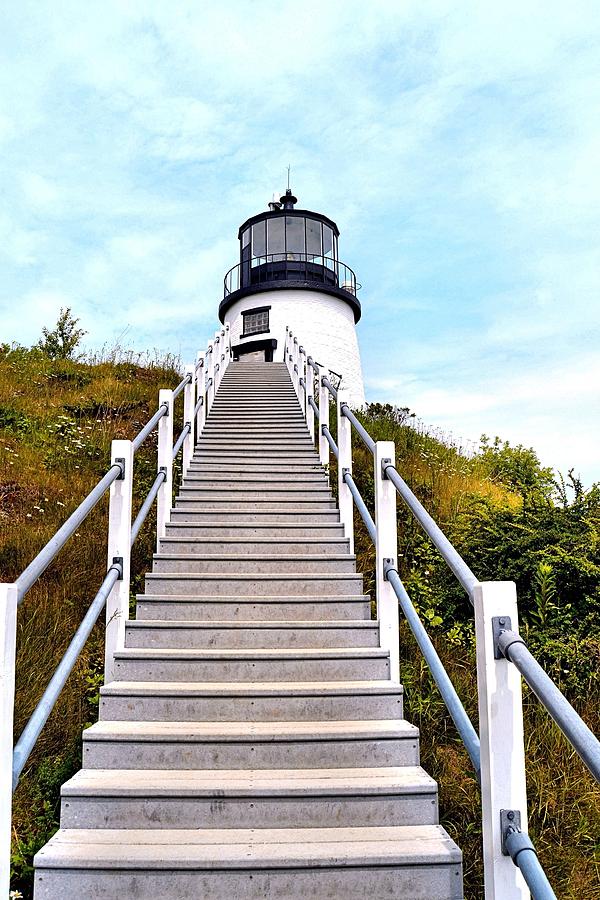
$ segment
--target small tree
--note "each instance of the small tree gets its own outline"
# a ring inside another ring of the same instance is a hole
[[[77,359],[75,351],[87,331],[76,327],[80,320],[71,316],[71,310],[68,306],[65,310],[61,307],[56,326],[52,331],[43,326],[42,333],[43,337],[39,341],[37,345],[50,359]]]

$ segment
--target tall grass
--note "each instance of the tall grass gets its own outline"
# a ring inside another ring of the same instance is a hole
[[[109,465],[111,439],[133,437],[156,409],[159,387],[173,387],[180,381],[179,364],[174,357],[146,359],[144,366],[116,351],[106,352],[90,362],[52,361],[38,351],[17,348],[0,356],[0,581],[14,581],[104,473]],[[89,516],[27,596],[18,615],[15,738],[21,733],[97,590],[106,572],[107,496]],[[27,763],[14,798],[12,887],[31,897],[33,855],[58,826],[59,785],[79,767],[81,728],[96,716],[103,661],[104,626],[101,616]],[[135,456],[134,493],[138,508],[156,475],[156,436],[151,436]],[[154,546],[151,516],[133,548],[132,596],[140,587],[144,571],[150,567]]]

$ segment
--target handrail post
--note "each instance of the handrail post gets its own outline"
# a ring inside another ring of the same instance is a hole
[[[307,363],[305,373],[305,381],[306,389],[305,393],[306,397],[306,415],[308,428],[312,443],[314,444],[315,438],[315,416],[313,408],[308,398],[313,398],[314,402],[314,370],[307,357]]]
[[[339,386],[337,401],[337,434],[338,458],[338,503],[341,521],[344,527],[345,536],[349,541],[350,554],[354,554],[353,498],[349,488],[344,479],[346,473],[352,474],[351,422],[342,414],[341,405],[347,401],[345,388]]]
[[[318,366],[317,371],[319,394],[319,457],[321,465],[325,466],[329,466],[330,456],[330,449],[329,444],[323,432],[324,427],[329,428],[330,418],[330,400],[328,388],[323,384],[323,379],[325,372],[323,366]]]
[[[297,337],[293,337],[292,360],[292,378],[296,394],[299,399],[299,346]]]
[[[226,359],[226,354],[225,331],[224,327],[221,331],[220,352],[220,361],[219,378],[218,382],[219,386],[224,375],[227,364]]]
[[[206,393],[205,389],[206,373],[206,352],[198,352],[196,366],[196,403],[202,396],[203,402],[196,416],[196,437],[200,436],[204,428],[206,413]]]
[[[505,658],[496,658],[495,646],[494,617],[518,631],[516,586],[513,582],[484,582],[476,585],[473,591],[475,621],[479,719],[481,755],[481,782],[485,900],[523,900],[530,896],[522,875],[509,856],[502,853],[501,809],[520,812],[522,831],[527,832],[526,787],[521,680],[518,670]]]
[[[160,420],[158,430],[158,440],[157,471],[164,471],[166,476],[157,494],[157,552],[158,552],[161,539],[166,535],[166,524],[169,519],[173,500],[172,454],[173,446],[173,391],[162,388],[159,392],[159,404],[165,403],[168,407],[167,412]]]
[[[1,583],[0,588],[0,897],[5,898],[9,897],[12,824],[13,723],[14,719],[17,616],[18,589],[15,583]]]
[[[129,605],[133,472],[133,462],[134,456],[132,442],[127,440],[113,440],[111,446],[111,464],[120,463],[123,469],[123,474],[113,482],[110,488],[108,526],[108,569],[118,560],[121,566],[121,576],[108,595],[106,603],[105,660],[105,684],[115,679],[114,653],[124,648],[125,642],[125,624],[129,616]]]
[[[195,424],[194,417],[195,395],[195,366],[191,365],[186,367],[186,374],[190,376],[190,380],[184,390],[184,426],[189,424],[190,430],[185,439],[183,445],[183,456],[182,460],[183,472],[187,472],[193,453],[195,442]]]
[[[214,379],[215,375],[215,361],[216,351],[215,346],[211,343],[208,348],[207,354],[208,364],[207,373],[206,406],[206,417],[210,413],[215,391]]]
[[[289,330],[289,326],[286,326],[286,330],[284,342],[283,353],[283,360],[289,373],[288,349],[291,334]]]
[[[299,348],[298,372],[299,388],[299,400],[305,421],[307,418],[307,401],[306,378],[307,371],[306,358],[306,354],[303,348]],[[301,383],[302,380],[304,384]]]
[[[231,360],[231,344],[230,325],[226,323],[225,330],[225,357],[226,357],[224,369],[224,374]]]
[[[390,564],[397,567],[397,527],[396,492],[393,485],[385,475],[384,464],[395,465],[395,445],[393,441],[377,441],[375,445],[374,458],[375,512],[376,536],[376,597],[381,647],[389,652],[391,680],[396,681],[400,680],[399,661],[399,616],[398,601],[391,583],[385,578],[385,566]]]

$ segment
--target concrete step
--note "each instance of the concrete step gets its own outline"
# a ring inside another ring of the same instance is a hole
[[[326,897],[362,900],[366,897],[402,897],[414,900],[455,900],[462,897],[461,852],[440,825],[385,826],[271,829],[61,829],[36,856],[35,900],[127,897],[148,900],[168,895],[182,900],[248,898],[287,898]]]
[[[360,767],[368,761],[371,766],[415,766],[419,764],[418,730],[403,719],[395,720],[291,722],[166,722],[100,721],[83,732],[83,762],[85,768],[104,769],[120,768],[137,769],[263,769],[302,768],[306,769]]]
[[[236,514],[245,513],[293,511],[297,514],[313,512],[317,513],[329,510],[336,511],[336,502],[332,499],[295,499],[291,497],[284,499],[265,498],[261,497],[252,499],[247,496],[242,499],[235,499],[228,495],[216,495],[211,499],[202,499],[194,496],[180,495],[176,498],[176,508],[181,509],[196,509],[200,511],[214,511],[215,518],[220,518],[222,513],[232,512]]]
[[[100,719],[115,721],[158,721],[197,722],[201,721],[268,722],[280,721],[391,720],[401,719],[403,714],[403,687],[393,681],[373,681],[272,683],[266,682],[201,683],[183,682],[144,682],[114,681],[100,689]]]
[[[402,897],[414,900],[456,900],[463,897],[460,850],[440,825],[410,825],[390,827],[278,829],[114,829],[61,829],[36,856],[35,900],[131,897],[148,900],[168,895],[180,900],[249,898],[343,897],[347,900],[362,900],[366,897]]]
[[[133,829],[268,828],[323,827],[335,821],[337,827],[437,824],[437,785],[420,766],[348,769],[179,771],[149,770],[81,770],[63,785],[61,792],[61,828]]]
[[[371,619],[371,601],[367,595],[342,596],[320,595],[306,597],[283,595],[269,597],[209,596],[198,598],[187,595],[155,595],[148,593],[137,596],[136,620],[222,621],[267,621],[271,619],[279,621],[336,620]]]
[[[251,462],[228,458],[227,461],[220,462],[211,457],[192,461],[186,472],[186,478],[207,477],[213,475],[217,477],[244,478],[253,478],[267,475],[291,477],[327,477],[322,467],[318,462],[286,463],[282,462],[274,463],[270,466],[259,460]]]
[[[188,470],[182,481],[182,486],[188,489],[197,488],[217,488],[221,490],[226,490],[244,487],[255,489],[266,489],[270,487],[280,489],[289,486],[295,489],[304,489],[309,490],[313,487],[320,489],[325,488],[330,491],[329,483],[325,474],[313,471],[285,473],[242,473],[235,475],[226,472],[216,473],[197,472]]]
[[[195,574],[146,573],[146,592],[160,595],[217,596],[244,596],[261,597],[291,594],[298,596],[317,596],[321,594],[354,596],[362,592],[363,580],[361,575],[350,573],[306,573],[298,574],[290,573],[262,574],[256,573],[223,575],[215,573]]]
[[[204,535],[196,537],[172,536],[171,530],[167,531],[168,536],[160,541],[160,554],[166,556],[184,554],[191,556],[219,556],[225,554],[240,556],[268,555],[279,556],[298,556],[318,554],[322,557],[330,557],[349,555],[349,541],[340,537],[317,537],[307,536],[303,538],[296,535],[288,537],[280,536],[274,528],[272,536],[255,536],[251,540],[239,536],[236,529],[228,539],[216,538]]]
[[[284,555],[280,554],[241,555],[231,552],[220,555],[153,554],[153,573],[174,573],[194,574],[209,573],[224,576],[231,574],[276,574],[281,572],[289,574],[312,573],[356,573],[356,557],[348,553],[336,556],[326,556],[319,554],[301,556],[297,554]]]
[[[211,448],[196,449],[192,462],[200,464],[213,460],[222,463],[234,463],[239,464],[246,461],[250,464],[257,463],[264,465],[274,464],[279,465],[293,465],[297,464],[321,466],[318,455],[314,448],[306,447],[291,449],[262,451],[250,448],[242,450],[227,445],[219,449]]]
[[[319,501],[332,498],[331,488],[326,481],[302,482],[289,482],[284,479],[283,481],[247,482],[242,481],[229,483],[204,481],[196,482],[183,482],[178,497],[187,498],[209,499],[219,498],[235,500],[237,498],[287,500],[295,501],[300,498]]]
[[[257,509],[254,504],[252,510],[236,508],[231,510],[223,506],[218,510],[207,510],[196,505],[186,503],[181,506],[173,508],[171,514],[171,520],[173,524],[181,523],[212,524],[223,523],[263,525],[267,524],[271,526],[278,524],[287,525],[298,524],[304,526],[339,523],[339,511],[333,507],[320,504],[315,508],[307,510],[298,509],[293,511],[287,503],[283,509],[269,505],[265,508]]]
[[[371,647],[350,648],[241,649],[123,649],[115,653],[115,680],[138,681],[210,681],[214,682],[235,681],[317,681],[385,679],[389,677],[389,653],[379,648]]]
[[[309,437],[308,429],[305,424],[299,423],[298,425],[291,423],[266,424],[236,423],[231,422],[223,423],[213,423],[209,421],[201,433],[199,439],[221,437],[227,440],[232,438],[273,439],[287,439],[292,440]]]
[[[227,649],[238,648],[295,648],[378,647],[379,643],[378,623],[374,621],[317,621],[299,622],[271,621],[262,623],[242,622],[186,622],[158,620],[133,620],[126,623],[125,648]]]
[[[285,525],[276,522],[261,524],[244,524],[236,521],[229,523],[214,521],[211,516],[211,521],[201,524],[171,522],[166,525],[167,539],[195,541],[199,540],[204,542],[239,540],[240,546],[253,541],[259,542],[277,540],[283,545],[293,544],[302,552],[313,541],[328,541],[328,547],[339,541],[345,544],[344,529],[341,524],[300,524],[296,522]]]

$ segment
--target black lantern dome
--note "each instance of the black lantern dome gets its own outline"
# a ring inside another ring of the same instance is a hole
[[[289,187],[280,200],[269,204],[270,209],[245,221],[239,228],[240,262],[226,274],[224,284],[224,297],[219,308],[219,316],[222,322],[227,311],[235,301],[250,294],[281,289],[298,288],[331,294],[345,301],[353,310],[355,323],[361,318],[361,307],[356,295],[357,284],[354,272],[338,259],[338,246],[339,230],[335,222],[320,213],[295,209],[296,199]]]

